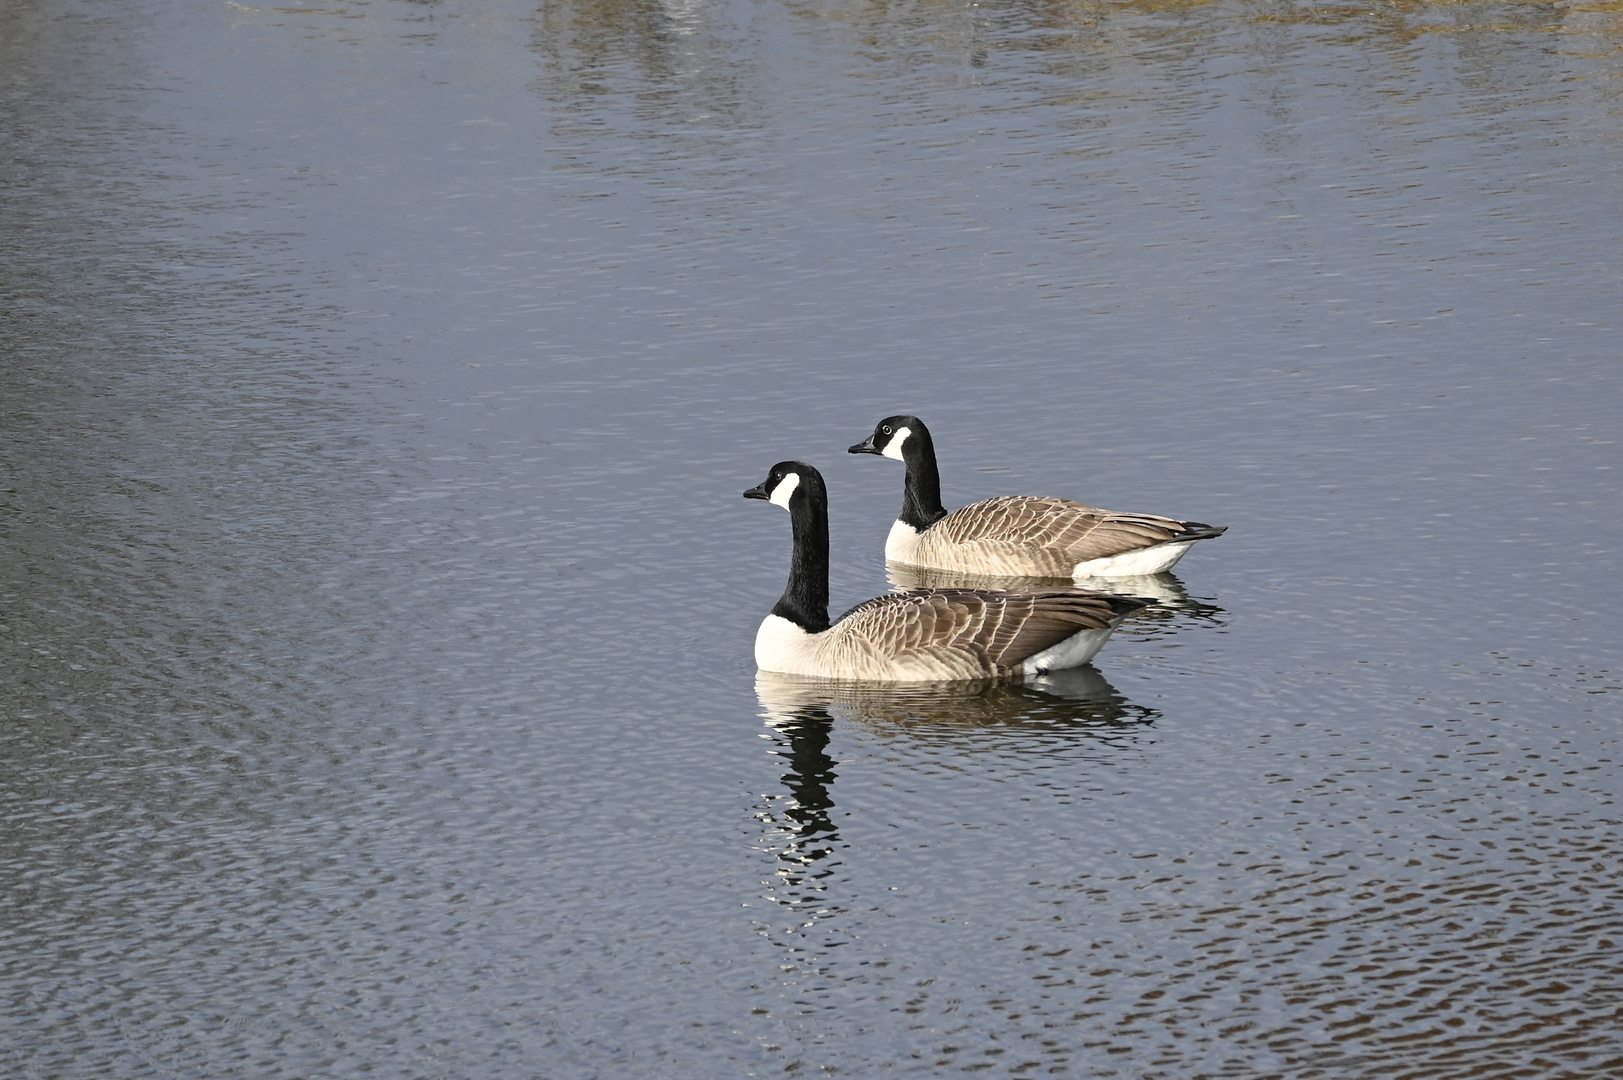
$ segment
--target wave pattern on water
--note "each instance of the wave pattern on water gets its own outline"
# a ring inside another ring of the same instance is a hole
[[[336,0],[319,8],[13,0],[0,4],[0,901],[0,1071],[8,1077],[695,1077],[984,1073],[1138,1078],[1613,1077],[1623,1072],[1616,556],[1620,26],[1607,3],[1283,7],[1253,2],[933,5]],[[899,482],[843,452],[879,416],[905,409],[939,422],[949,504],[1027,489],[1229,524],[1170,576],[1121,586],[1162,601],[1127,621],[1091,668],[1027,682],[903,688],[754,681],[751,635],[784,581],[788,537],[737,497],[771,461],[803,456],[830,478],[835,609],[899,583],[880,558]]]

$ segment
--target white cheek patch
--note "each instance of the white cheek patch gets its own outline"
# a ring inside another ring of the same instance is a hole
[[[911,434],[910,428],[904,426],[898,428],[892,438],[886,445],[882,451],[883,456],[899,460],[904,460],[902,450],[903,443]]]
[[[791,496],[798,487],[800,482],[799,473],[789,472],[784,477],[770,493],[770,501],[788,510]]]

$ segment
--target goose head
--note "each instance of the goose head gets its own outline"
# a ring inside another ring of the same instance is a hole
[[[808,499],[816,502],[824,487],[821,475],[815,468],[805,463],[796,461],[784,461],[773,466],[765,480],[760,484],[742,493],[745,498],[765,500],[790,511],[796,503],[804,504]]]
[[[861,443],[851,446],[848,452],[854,454],[874,454],[905,461],[904,450],[910,438],[922,435],[927,440],[928,434],[921,421],[916,417],[908,415],[896,415],[881,420],[876,426],[873,433]]]

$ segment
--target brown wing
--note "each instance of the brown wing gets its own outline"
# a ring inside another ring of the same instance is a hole
[[[838,622],[835,629],[870,646],[875,652],[897,661],[924,655],[939,656],[995,675],[1080,631],[1109,628],[1119,617],[1146,605],[1149,601],[1083,590],[1063,588],[1033,592],[1008,592],[962,589],[928,589],[878,597],[856,607]]]
[[[1200,523],[1179,521],[1153,515],[1116,512],[1053,497],[1007,496],[981,501],[953,512],[931,528],[951,542],[966,544],[991,543],[1063,553],[1062,558],[1072,564],[1117,555],[1173,540],[1206,538],[1224,531]]]

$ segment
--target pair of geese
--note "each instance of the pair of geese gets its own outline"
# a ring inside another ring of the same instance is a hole
[[[793,551],[787,588],[758,631],[754,653],[760,670],[803,676],[882,681],[946,681],[1045,673],[1087,664],[1126,616],[1154,601],[1071,587],[1038,587],[1026,592],[939,587],[885,595],[860,603],[831,623],[828,617],[829,542],[826,487],[819,470],[801,461],[774,464],[766,480],[742,495],[783,506],[792,517]],[[930,433],[917,416],[901,415],[884,418],[869,437],[848,452],[892,457],[907,465],[903,506],[885,544],[889,562],[970,574],[1059,578],[1144,576],[1167,570],[1196,542],[1221,535],[1226,528],[1144,514],[1118,513],[1058,498],[1007,495],[978,502],[949,514],[941,505],[938,469]]]

